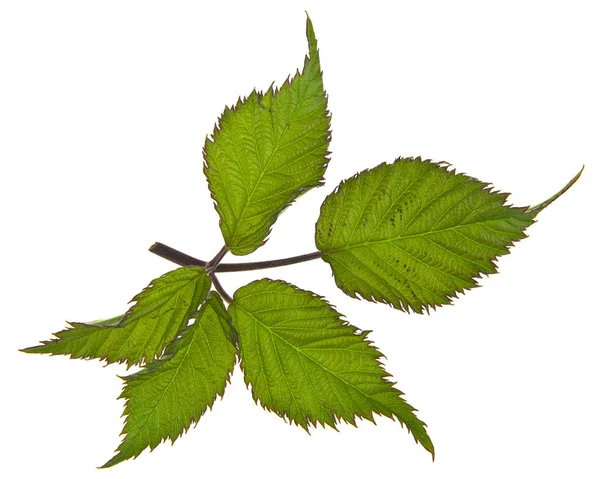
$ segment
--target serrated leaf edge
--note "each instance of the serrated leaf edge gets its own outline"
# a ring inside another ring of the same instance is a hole
[[[410,430],[404,421],[392,412],[388,415],[384,413],[372,412],[370,417],[365,417],[355,414],[349,422],[335,411],[331,411],[333,425],[327,424],[323,421],[312,421],[309,417],[305,417],[306,425],[300,424],[283,411],[268,407],[255,393],[250,383],[244,374],[244,381],[247,388],[251,391],[254,402],[265,410],[274,413],[290,425],[294,424],[300,427],[310,434],[309,426],[316,427],[321,426],[325,429],[327,425],[338,432],[336,425],[341,424],[340,420],[357,428],[356,419],[365,419],[375,424],[373,414],[391,419],[399,422],[402,427],[406,427],[408,432],[412,435],[416,443],[420,444],[435,458],[435,453],[434,447],[428,435],[424,437],[417,437],[414,432]],[[397,397],[403,401],[412,413],[419,411],[406,402],[403,397],[405,393],[394,387],[398,383],[388,380],[393,377],[384,369],[381,359],[385,357],[368,337],[370,330],[361,330],[343,319],[345,316],[337,311],[325,298],[311,291],[301,289],[292,284],[282,280],[272,280],[264,278],[247,284],[264,283],[278,283],[289,286],[302,293],[309,293],[312,298],[321,300],[328,309],[333,312],[337,321],[342,326],[351,328],[354,334],[364,340],[377,354],[374,359],[384,374],[380,378],[398,392]],[[245,371],[243,358],[239,353],[239,362],[241,370]],[[428,425],[415,416],[424,428]],[[380,403],[386,409],[390,409],[382,403]],[[253,314],[247,311],[245,312],[251,315]],[[357,391],[364,395],[362,391]],[[374,399],[369,397],[370,401]]]
[[[212,409],[218,398],[223,399],[224,395],[217,392],[212,402],[207,404],[205,409],[201,412],[199,416],[190,418],[190,423],[183,427],[182,431],[176,435],[163,438],[160,442],[153,446],[151,445],[147,446],[136,454],[124,457],[124,455],[120,448],[125,442],[127,418],[127,408],[130,398],[124,395],[127,384],[126,382],[128,378],[133,378],[143,374],[152,372],[159,368],[162,364],[169,361],[173,356],[170,351],[184,333],[194,327],[194,322],[181,330],[176,338],[171,341],[165,350],[165,355],[159,359],[145,365],[145,369],[136,372],[128,376],[117,376],[125,382],[121,393],[117,399],[122,399],[125,401],[123,414],[120,416],[125,418],[125,424],[120,436],[125,436],[117,449],[115,455],[98,469],[103,469],[111,467],[124,461],[130,459],[135,459],[141,455],[147,448],[151,452],[160,445],[169,441],[173,444],[193,427],[197,426],[202,416]],[[231,377],[239,356],[235,340],[235,336],[228,337],[236,351],[234,361],[225,379],[225,391],[227,384],[231,384]],[[211,304],[211,296],[217,298],[221,303],[221,307],[229,318],[229,314],[223,304],[221,297],[215,292],[211,291],[199,310],[201,312],[210,305],[214,309]],[[188,355],[191,345],[187,345],[188,351]],[[215,315],[219,315],[219,313],[215,311]]]
[[[264,98],[273,96],[280,92],[284,86],[291,86],[295,78],[304,74],[307,68],[309,61],[316,57],[320,65],[317,42],[312,23],[307,13],[306,35],[309,47],[309,54],[305,56],[302,73],[298,68],[293,76],[288,75],[282,84],[278,87],[274,86],[274,81],[264,93],[254,88],[247,97],[243,96],[239,97],[235,104],[231,106],[227,106],[223,112],[219,117],[213,129],[213,134],[206,136],[206,142],[214,143],[217,133],[224,118],[228,114],[233,114],[237,112],[240,107],[244,106],[247,100],[255,94],[257,97],[257,102],[260,106]],[[265,244],[269,238],[273,227],[278,217],[302,195],[306,191],[313,188],[323,186],[325,178],[321,177],[321,179],[311,184],[301,186],[291,192],[290,199],[282,208],[274,212],[271,216],[272,220],[267,233],[263,241],[256,247],[247,252],[236,252],[231,249],[230,245],[227,245],[233,254],[242,255],[249,254]],[[219,218],[219,227],[222,228],[223,222],[218,210],[217,201],[214,190],[209,181],[208,186],[214,208]],[[325,118],[328,124],[327,135],[324,139],[328,145],[331,140],[331,113],[326,109]],[[209,170],[210,166],[208,165],[206,147],[203,147],[203,171],[208,179],[206,172]],[[322,164],[325,171],[329,163],[331,151],[327,150],[324,155]],[[328,98],[326,90],[324,90],[323,97],[327,106]],[[319,78],[323,81],[323,71],[319,67]]]
[[[529,236],[523,232],[523,238],[512,241],[502,248],[504,252],[496,255],[489,261],[492,272],[480,272],[470,278],[472,284],[468,287],[461,287],[451,294],[445,296],[446,301],[433,304],[424,304],[421,310],[416,310],[409,304],[404,302],[398,297],[398,303],[370,295],[365,296],[356,290],[349,290],[341,284],[332,272],[337,287],[347,295],[355,299],[363,299],[370,302],[386,304],[403,312],[420,314],[427,313],[428,315],[439,307],[453,304],[453,300],[459,298],[459,294],[464,294],[468,291],[482,286],[476,280],[498,273],[498,267],[497,262],[501,256],[508,254],[511,248],[519,241],[525,239]],[[516,207],[506,202],[510,194],[496,189],[491,183],[487,183],[463,173],[457,173],[455,169],[450,169],[451,165],[446,162],[438,162],[428,159],[423,160],[419,155],[418,157],[399,157],[391,163],[383,162],[372,168],[365,169],[341,181],[336,187],[325,199],[320,207],[321,215],[329,197],[339,193],[340,189],[348,182],[356,179],[361,175],[387,166],[391,166],[400,161],[414,161],[431,165],[457,177],[464,178],[479,185],[481,191],[491,194],[498,195],[503,198],[503,206],[527,214],[530,207]],[[330,265],[330,258],[328,253],[334,253],[337,249],[326,253],[319,249],[323,253],[321,258]],[[576,181],[578,175],[571,183],[555,196],[558,197]],[[525,227],[523,231],[536,222],[535,215],[531,213],[532,223]],[[318,230],[318,222],[315,226],[315,238]]]

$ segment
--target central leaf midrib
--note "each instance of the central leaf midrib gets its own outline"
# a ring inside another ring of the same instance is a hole
[[[328,249],[324,248],[323,252],[328,253],[332,253],[367,246],[373,244],[390,243],[396,241],[401,241],[414,238],[425,237],[431,235],[454,230],[457,230],[464,227],[471,226],[488,223],[494,221],[512,219],[520,220],[513,216],[504,216],[504,217],[489,219],[478,221],[463,223],[445,228],[437,229],[424,232],[407,235],[400,235],[390,238],[386,238],[378,240],[368,240],[363,242],[343,245],[344,246],[333,249]]]
[[[183,364],[188,357],[191,349],[192,342],[191,340],[188,344],[181,360],[174,372],[173,375],[168,384],[165,388],[159,400],[155,404],[155,406],[151,408],[152,412],[146,416],[146,418],[143,423],[138,429],[137,435],[135,433],[135,438],[139,437],[142,431],[147,425],[150,420],[150,417],[156,413],[165,397],[166,393],[172,386]],[[134,387],[133,390],[134,390],[138,387]],[[149,375],[152,371],[148,373]],[[196,333],[194,332],[192,335]]]
[[[299,106],[305,96],[305,94],[297,100],[289,120],[285,122],[285,127],[282,133],[279,137],[266,163],[261,169],[260,175],[253,188],[246,200],[244,206],[237,222],[236,223],[232,236],[234,238],[236,237],[241,223],[243,222],[245,213],[251,202],[252,198],[263,178],[266,176],[265,173],[269,165],[279,148],[281,142],[293,121]],[[273,104],[277,98],[281,94],[281,90],[273,94]],[[254,126],[254,118],[253,120],[253,139],[256,144],[256,129]],[[264,111],[263,107],[260,104],[259,98],[256,105]],[[272,112],[269,111],[269,116],[272,124],[273,117]],[[300,76],[301,80],[304,72]],[[272,134],[273,132],[273,128],[271,128]],[[258,155],[258,148],[257,150],[257,157]]]

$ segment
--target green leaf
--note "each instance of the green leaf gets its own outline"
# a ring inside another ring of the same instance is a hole
[[[126,384],[120,397],[126,399],[125,413],[127,417],[122,434],[126,436],[118,449],[118,453],[101,467],[110,467],[132,457],[136,457],[149,446],[151,450],[163,441],[170,439],[172,443],[200,419],[206,410],[215,402],[217,395],[222,396],[235,364],[236,350],[230,319],[218,294],[210,294],[195,322],[184,330],[166,349],[164,358],[149,364],[140,371],[124,378]]]
[[[280,90],[270,87],[265,94],[253,91],[247,99],[238,101],[234,108],[226,108],[214,130],[212,138],[207,138],[204,149],[205,166],[204,170],[220,219],[220,225],[228,250],[237,255],[249,254],[264,244],[272,226],[280,213],[305,191],[321,184],[328,160],[329,131],[330,121],[316,41],[311,21],[307,17],[307,33],[310,55],[305,59],[303,71],[284,83]]]
[[[264,279],[238,289],[229,308],[238,337],[241,363],[246,383],[252,386],[253,398],[269,410],[307,429],[309,425],[326,424],[334,428],[339,419],[355,425],[355,416],[373,421],[373,413],[397,419],[413,434],[414,438],[433,454],[433,446],[423,423],[415,416],[413,408],[405,402],[400,391],[394,388],[380,362],[381,354],[367,339],[367,334],[340,320],[340,316],[326,301],[310,292],[301,290],[284,282]]]
[[[492,191],[489,185],[467,176],[450,171],[445,166],[416,158],[402,158],[391,164],[382,164],[373,169],[364,171],[342,183],[323,203],[316,229],[316,243],[325,260],[331,265],[337,285],[349,296],[387,303],[400,310],[411,310],[421,313],[429,308],[450,303],[456,294],[477,286],[475,278],[496,272],[495,259],[508,252],[508,246],[525,237],[524,230],[535,221],[525,208],[510,207],[505,204],[508,195]]]
[[[129,365],[151,361],[160,355],[167,344],[175,338],[179,330],[185,326],[192,315],[204,300],[211,286],[211,282],[204,269],[199,267],[183,267],[170,272],[152,281],[148,287],[131,300],[136,302],[117,324],[118,317],[93,324],[79,323],[67,323],[72,327],[53,334],[58,338],[45,341],[40,345],[22,350],[28,353],[40,353],[56,355],[68,355],[72,358],[101,358],[109,363],[118,362],[125,362]]]

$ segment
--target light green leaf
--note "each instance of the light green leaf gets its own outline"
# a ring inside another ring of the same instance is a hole
[[[179,330],[185,326],[192,315],[204,300],[211,286],[210,280],[203,268],[195,267],[183,267],[170,272],[152,281],[148,287],[131,300],[136,302],[119,322],[114,318],[96,323],[68,323],[72,327],[53,334],[57,339],[43,341],[41,345],[22,350],[28,353],[42,353],[56,355],[68,355],[72,358],[101,358],[109,363],[118,362],[125,362],[129,365],[151,361],[160,355],[167,344],[175,338]]]
[[[127,417],[122,434],[126,436],[118,449],[118,453],[102,467],[110,467],[132,457],[136,457],[149,446],[151,450],[163,441],[170,439],[172,443],[200,419],[206,410],[213,405],[217,395],[222,396],[235,364],[236,352],[234,334],[229,317],[219,296],[211,293],[197,317],[196,321],[182,332],[180,336],[167,347],[164,358],[149,364],[140,371],[124,378],[126,384],[120,397],[126,399],[125,413]]]
[[[311,21],[307,17],[307,33],[310,55],[305,59],[303,71],[284,83],[280,90],[271,87],[265,94],[253,91],[247,99],[238,101],[235,107],[225,109],[211,138],[207,138],[204,149],[205,166],[204,170],[220,219],[220,226],[228,249],[236,255],[250,254],[264,243],[277,216],[298,197],[309,189],[321,184],[328,159],[330,117],[328,113],[316,40]]]
[[[477,286],[475,278],[496,272],[495,260],[508,252],[508,246],[525,237],[524,230],[535,221],[525,208],[510,207],[505,204],[508,195],[492,191],[489,185],[467,176],[450,171],[444,166],[416,158],[402,158],[391,164],[382,164],[371,170],[366,170],[342,183],[323,203],[316,229],[316,243],[325,260],[331,265],[337,285],[348,295],[391,304],[395,308],[420,312],[450,302],[458,293]]]
[[[254,398],[266,408],[306,429],[309,425],[326,424],[334,428],[340,419],[355,425],[355,416],[373,421],[373,413],[397,419],[413,434],[414,438],[433,454],[433,446],[423,423],[415,416],[413,408],[405,402],[400,391],[394,388],[380,362],[381,354],[367,339],[367,334],[340,320],[340,316],[326,301],[310,292],[301,290],[284,282],[263,279],[238,289],[229,308],[238,337],[241,363],[246,383],[251,385]]]

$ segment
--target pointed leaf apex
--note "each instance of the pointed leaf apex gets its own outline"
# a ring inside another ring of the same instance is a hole
[[[312,22],[307,12],[305,12],[307,17],[306,26],[306,33],[308,41],[309,47],[310,57],[312,58],[318,54],[317,42]]]
[[[537,205],[527,208],[525,212],[532,217],[535,218],[539,212],[543,210],[561,196],[567,191],[578,181],[582,174],[585,167],[585,165],[583,165],[579,172],[559,191],[554,195],[541,203]]]
[[[125,457],[122,453],[118,453],[114,456],[104,464],[103,465],[98,467],[98,469],[106,469],[111,467],[124,461],[128,457]]]

